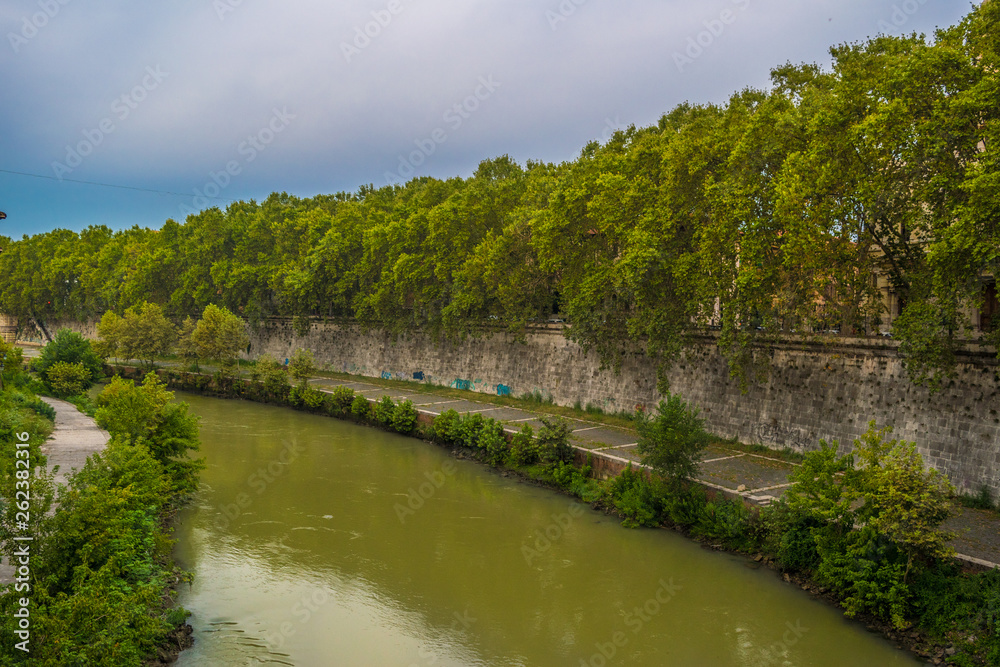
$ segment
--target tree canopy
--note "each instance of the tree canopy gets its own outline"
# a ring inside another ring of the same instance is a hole
[[[876,331],[883,306],[872,275],[884,275],[904,306],[896,331],[915,381],[936,383],[947,373],[968,324],[961,307],[983,301],[983,276],[998,276],[1000,256],[1000,4],[977,5],[959,24],[939,30],[931,41],[921,35],[883,36],[831,48],[832,68],[787,64],[773,69],[769,90],[742,89],[723,104],[681,104],[651,126],[618,131],[605,143],[589,142],[574,161],[552,164],[529,161],[522,165],[505,155],[484,161],[470,178],[416,178],[407,183],[303,199],[283,193],[167,222],[160,228],[57,230],[16,241],[0,238],[0,312],[27,319],[95,317],[155,303],[175,322],[211,307],[224,308],[252,324],[271,316],[348,318],[398,334],[416,329],[451,337],[481,334],[484,324],[521,334],[530,323],[556,316],[569,322],[568,335],[615,367],[628,353],[645,352],[665,371],[692,337],[712,327],[736,377],[751,383],[767,365],[767,347],[781,332],[839,329],[842,333]]]

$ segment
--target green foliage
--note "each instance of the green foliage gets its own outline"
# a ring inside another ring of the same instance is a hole
[[[433,432],[436,439],[440,442],[446,444],[459,444],[461,440],[460,426],[462,422],[461,416],[454,409],[450,409],[433,418]]]
[[[389,396],[385,395],[380,398],[374,405],[374,417],[377,423],[384,426],[391,426],[395,409],[395,403]]]
[[[172,577],[166,565],[163,545],[170,545],[161,528],[160,512],[169,500],[171,483],[165,471],[144,445],[129,445],[116,436],[103,452],[92,455],[58,498],[58,507],[53,517],[47,518],[37,534],[45,537],[34,544],[32,564],[32,634],[46,640],[32,643],[33,664],[53,665],[76,664],[139,666],[154,652],[181,615],[163,605],[163,592]],[[12,614],[18,595],[11,591],[0,596],[4,620],[0,622],[1,654],[5,664],[13,664],[15,623]]]
[[[534,431],[530,425],[524,424],[519,432],[512,437],[509,445],[510,451],[509,459],[512,464],[516,466],[524,466],[536,463],[540,460],[539,453],[534,438]]]
[[[227,366],[235,363],[238,353],[248,345],[249,339],[246,333],[246,323],[227,309],[210,303],[205,308],[190,337],[201,358],[218,360]]]
[[[126,310],[124,316],[120,318],[112,311],[105,312],[97,328],[100,339],[96,346],[99,356],[127,359],[138,359],[151,369],[154,365],[155,358],[169,353],[177,339],[177,328],[164,316],[161,306],[143,301],[141,305]]]
[[[316,371],[316,365],[313,355],[311,351],[300,348],[294,352],[289,362],[288,367],[289,372],[293,378],[299,381],[305,380],[312,376]]]
[[[145,446],[170,477],[174,493],[187,493],[196,489],[197,475],[204,465],[203,461],[189,459],[188,454],[199,449],[198,418],[189,414],[187,403],[173,403],[174,393],[167,390],[154,373],[150,371],[139,388],[131,381],[115,377],[97,397],[96,419],[98,424],[123,441],[128,441],[138,446]]]
[[[284,402],[289,395],[291,388],[286,368],[270,355],[262,355],[256,361],[250,372],[251,381],[260,383],[267,397],[271,400]]]
[[[501,466],[506,463],[510,451],[503,427],[503,424],[493,419],[487,419],[481,429],[479,439],[478,446],[485,450],[486,456],[486,461],[493,466]]]
[[[571,462],[574,456],[574,451],[569,442],[569,435],[571,431],[569,423],[562,419],[556,417],[542,416],[538,418],[544,425],[539,429],[536,441],[536,445],[540,459],[544,462]]]
[[[638,451],[644,464],[650,466],[665,479],[674,484],[689,480],[695,476],[698,470],[700,456],[708,441],[708,435],[698,414],[698,410],[687,405],[679,395],[667,392],[665,399],[658,404],[656,416],[651,418],[641,412],[637,417],[636,425],[639,435]]]
[[[643,471],[633,469],[631,464],[624,470],[605,485],[606,498],[623,518],[623,525],[627,527],[654,527],[660,524],[663,510],[662,493],[654,485]]]
[[[40,355],[33,363],[33,367],[51,392],[53,389],[49,373],[50,368],[55,364],[62,362],[69,364],[82,363],[88,374],[82,390],[87,389],[103,376],[103,364],[92,348],[90,342],[77,333],[66,329],[60,329],[54,339],[43,348]]]
[[[989,510],[1000,509],[995,502],[990,488],[983,484],[976,494],[962,494],[958,496],[958,500],[963,506],[975,509],[980,509]]]
[[[90,373],[82,363],[69,363],[60,361],[53,364],[48,368],[47,374],[49,386],[54,394],[59,397],[73,396],[79,394],[90,385]]]
[[[6,395],[14,405],[30,409],[36,414],[46,418],[50,421],[54,422],[56,414],[55,409],[34,395],[15,390],[9,390]]]
[[[333,389],[331,395],[331,402],[334,410],[340,414],[346,414],[350,412],[352,404],[355,398],[353,389],[340,385]]]
[[[362,395],[358,394],[354,398],[351,404],[350,410],[352,415],[360,421],[366,421],[373,417],[373,409],[371,403]]]
[[[395,405],[391,419],[391,427],[396,431],[403,434],[409,434],[413,432],[417,425],[418,413],[411,400],[404,400]]]
[[[810,529],[819,559],[816,569],[818,578],[832,587],[843,597],[849,614],[870,613],[880,616],[897,627],[905,627],[911,593],[908,581],[912,574],[934,567],[954,552],[946,543],[952,536],[938,527],[952,511],[949,499],[954,490],[944,477],[934,470],[927,470],[913,443],[888,439],[889,428],[878,429],[872,421],[866,433],[854,443],[854,454],[838,457],[835,448],[823,443],[821,450],[807,454],[801,467],[788,478],[797,484],[784,495],[789,508],[814,522]],[[809,544],[797,530],[789,560],[811,561]]]

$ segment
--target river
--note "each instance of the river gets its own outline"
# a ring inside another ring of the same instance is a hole
[[[417,440],[285,408],[178,393],[201,418],[202,454],[208,464],[197,500],[180,515],[176,558],[194,576],[191,586],[182,586],[180,603],[190,610],[196,645],[180,655],[179,666],[278,665],[349,667],[687,665],[762,667],[772,665],[917,665],[917,661],[768,570],[742,557],[711,551],[669,530],[626,530],[614,519],[560,494],[505,477],[480,464],[454,459],[445,449]]]

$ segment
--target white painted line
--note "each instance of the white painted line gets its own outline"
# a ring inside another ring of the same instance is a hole
[[[598,426],[594,426],[592,427],[588,427],[574,430],[570,433],[575,433],[592,430],[598,429],[603,427]]]
[[[794,466],[801,466],[801,464],[774,458],[753,453],[747,453],[747,455],[768,460],[786,464]]]
[[[426,403],[415,404],[415,406],[423,406],[440,405],[459,402],[463,402],[459,399],[457,400],[445,401]]]
[[[503,409],[503,407],[495,407],[491,408],[487,408],[478,410],[468,411],[461,414],[473,414]]]
[[[745,456],[747,454],[740,454],[736,455],[723,457],[702,461],[701,463],[709,463],[737,458]]]
[[[1000,567],[1000,564],[995,563],[985,560],[970,556],[965,555],[956,552],[955,557],[965,561],[974,563],[991,569]]]
[[[793,483],[784,483],[781,484],[755,489],[750,490],[749,493],[755,493],[793,486]]]
[[[535,420],[539,418],[536,416],[526,418],[513,420],[504,420],[512,423],[528,421]]]
[[[633,447],[638,445],[638,443],[632,443],[628,444],[616,446],[616,448],[620,448]]]

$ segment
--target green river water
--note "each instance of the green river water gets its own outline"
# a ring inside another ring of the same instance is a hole
[[[914,659],[766,569],[757,569],[745,558],[711,551],[669,530],[625,530],[619,522],[565,496],[499,475],[481,464],[453,459],[446,450],[425,442],[287,409],[178,393],[202,419],[203,454],[208,465],[197,501],[182,514],[178,531],[178,563],[195,574],[192,585],[182,587],[180,603],[192,612],[195,646],[181,654],[179,666],[266,665],[400,667],[471,665],[508,666],[694,665],[763,667],[770,665],[916,665]]]

